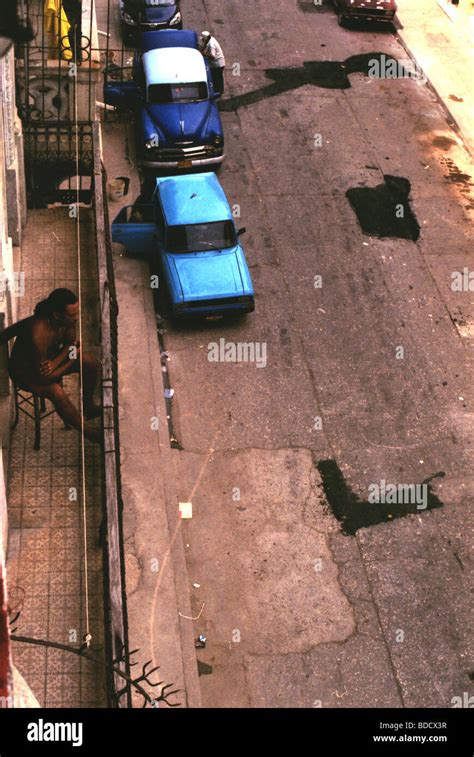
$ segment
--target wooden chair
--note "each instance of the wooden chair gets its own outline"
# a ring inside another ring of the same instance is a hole
[[[41,441],[41,422],[57,411],[55,409],[47,411],[45,399],[15,384],[14,385],[14,398],[15,404],[14,419],[11,426],[12,431],[17,426],[19,419],[20,412],[24,414],[33,420],[35,424],[34,450],[39,450]],[[65,429],[69,428],[68,424],[64,423]]]

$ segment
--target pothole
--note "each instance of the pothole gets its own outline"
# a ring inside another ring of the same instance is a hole
[[[434,478],[444,477],[444,472],[440,472],[428,478],[420,484],[388,483],[383,480],[372,485],[379,487],[379,501],[365,501],[360,499],[348,486],[336,461],[332,459],[318,461],[317,467],[321,476],[323,488],[329,507],[334,515],[341,525],[341,530],[344,534],[353,536],[360,529],[391,521],[398,518],[443,506],[441,500],[432,492],[430,482]],[[405,487],[416,487],[408,491]]]
[[[394,237],[416,241],[419,237],[420,227],[412,210],[409,203],[410,183],[406,178],[384,175],[384,183],[373,188],[367,187],[356,187],[347,191],[346,195],[358,219],[360,225],[364,233],[372,236],[383,237]]]

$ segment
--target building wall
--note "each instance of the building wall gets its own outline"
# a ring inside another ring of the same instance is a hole
[[[13,48],[0,60],[0,328],[6,326],[17,319],[17,298],[20,291],[18,287],[21,281],[19,266],[19,251],[22,230],[26,217],[26,200],[21,122],[16,112],[15,95],[15,73]],[[9,387],[7,368],[7,349],[0,349],[0,397],[9,396]]]
[[[24,172],[21,122],[16,112],[15,91],[15,68],[13,47],[0,63],[0,99],[2,103],[3,128],[4,132],[5,170],[8,222],[8,232],[14,246],[21,246],[21,232],[26,216],[26,198],[24,182]]]
[[[19,267],[21,236],[26,216],[26,200],[23,159],[21,123],[16,113],[15,98],[14,54],[12,49],[0,61],[0,330],[16,320],[18,296],[21,292],[21,279]],[[9,638],[6,571],[5,564],[8,529],[5,471],[8,451],[11,399],[7,368],[8,356],[7,346],[0,346],[0,353],[0,708],[13,706],[12,682],[13,678]]]

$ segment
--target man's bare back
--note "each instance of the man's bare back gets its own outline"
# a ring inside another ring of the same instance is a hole
[[[63,376],[73,373],[81,373],[83,385],[83,403],[85,416],[89,419],[101,414],[100,407],[94,405],[93,395],[98,373],[98,365],[94,357],[81,353],[81,347],[76,339],[76,324],[79,318],[79,304],[75,295],[70,290],[60,289],[53,291],[48,298],[37,305],[34,315],[11,326],[0,334],[0,345],[15,337],[15,341],[9,361],[9,373],[13,382],[21,388],[49,399],[54,405],[56,410],[66,423],[79,430],[83,427],[85,436],[94,441],[100,441],[101,437],[100,431],[87,423],[83,423],[83,419],[64,391],[61,383]]]
[[[10,356],[9,371],[12,380],[20,386],[35,391],[46,385],[59,381],[61,377],[54,372],[63,365],[71,353],[71,347],[76,347],[75,357],[78,353],[75,336],[75,327],[68,328],[51,323],[50,319],[32,316],[16,324],[18,328],[16,339]]]

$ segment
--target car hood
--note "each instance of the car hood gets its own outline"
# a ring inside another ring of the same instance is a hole
[[[183,254],[167,253],[168,261],[172,272],[176,277],[177,283],[185,301],[190,300],[223,296],[235,296],[243,293],[244,288],[238,258],[239,246],[225,250]]]
[[[147,7],[142,10],[142,21],[150,23],[167,22],[174,16],[177,10],[176,6],[156,6],[152,7]]]
[[[211,100],[199,101],[201,102],[162,104],[147,104],[146,109],[149,115],[165,139],[170,142],[195,141],[205,137],[207,125],[214,104]]]

